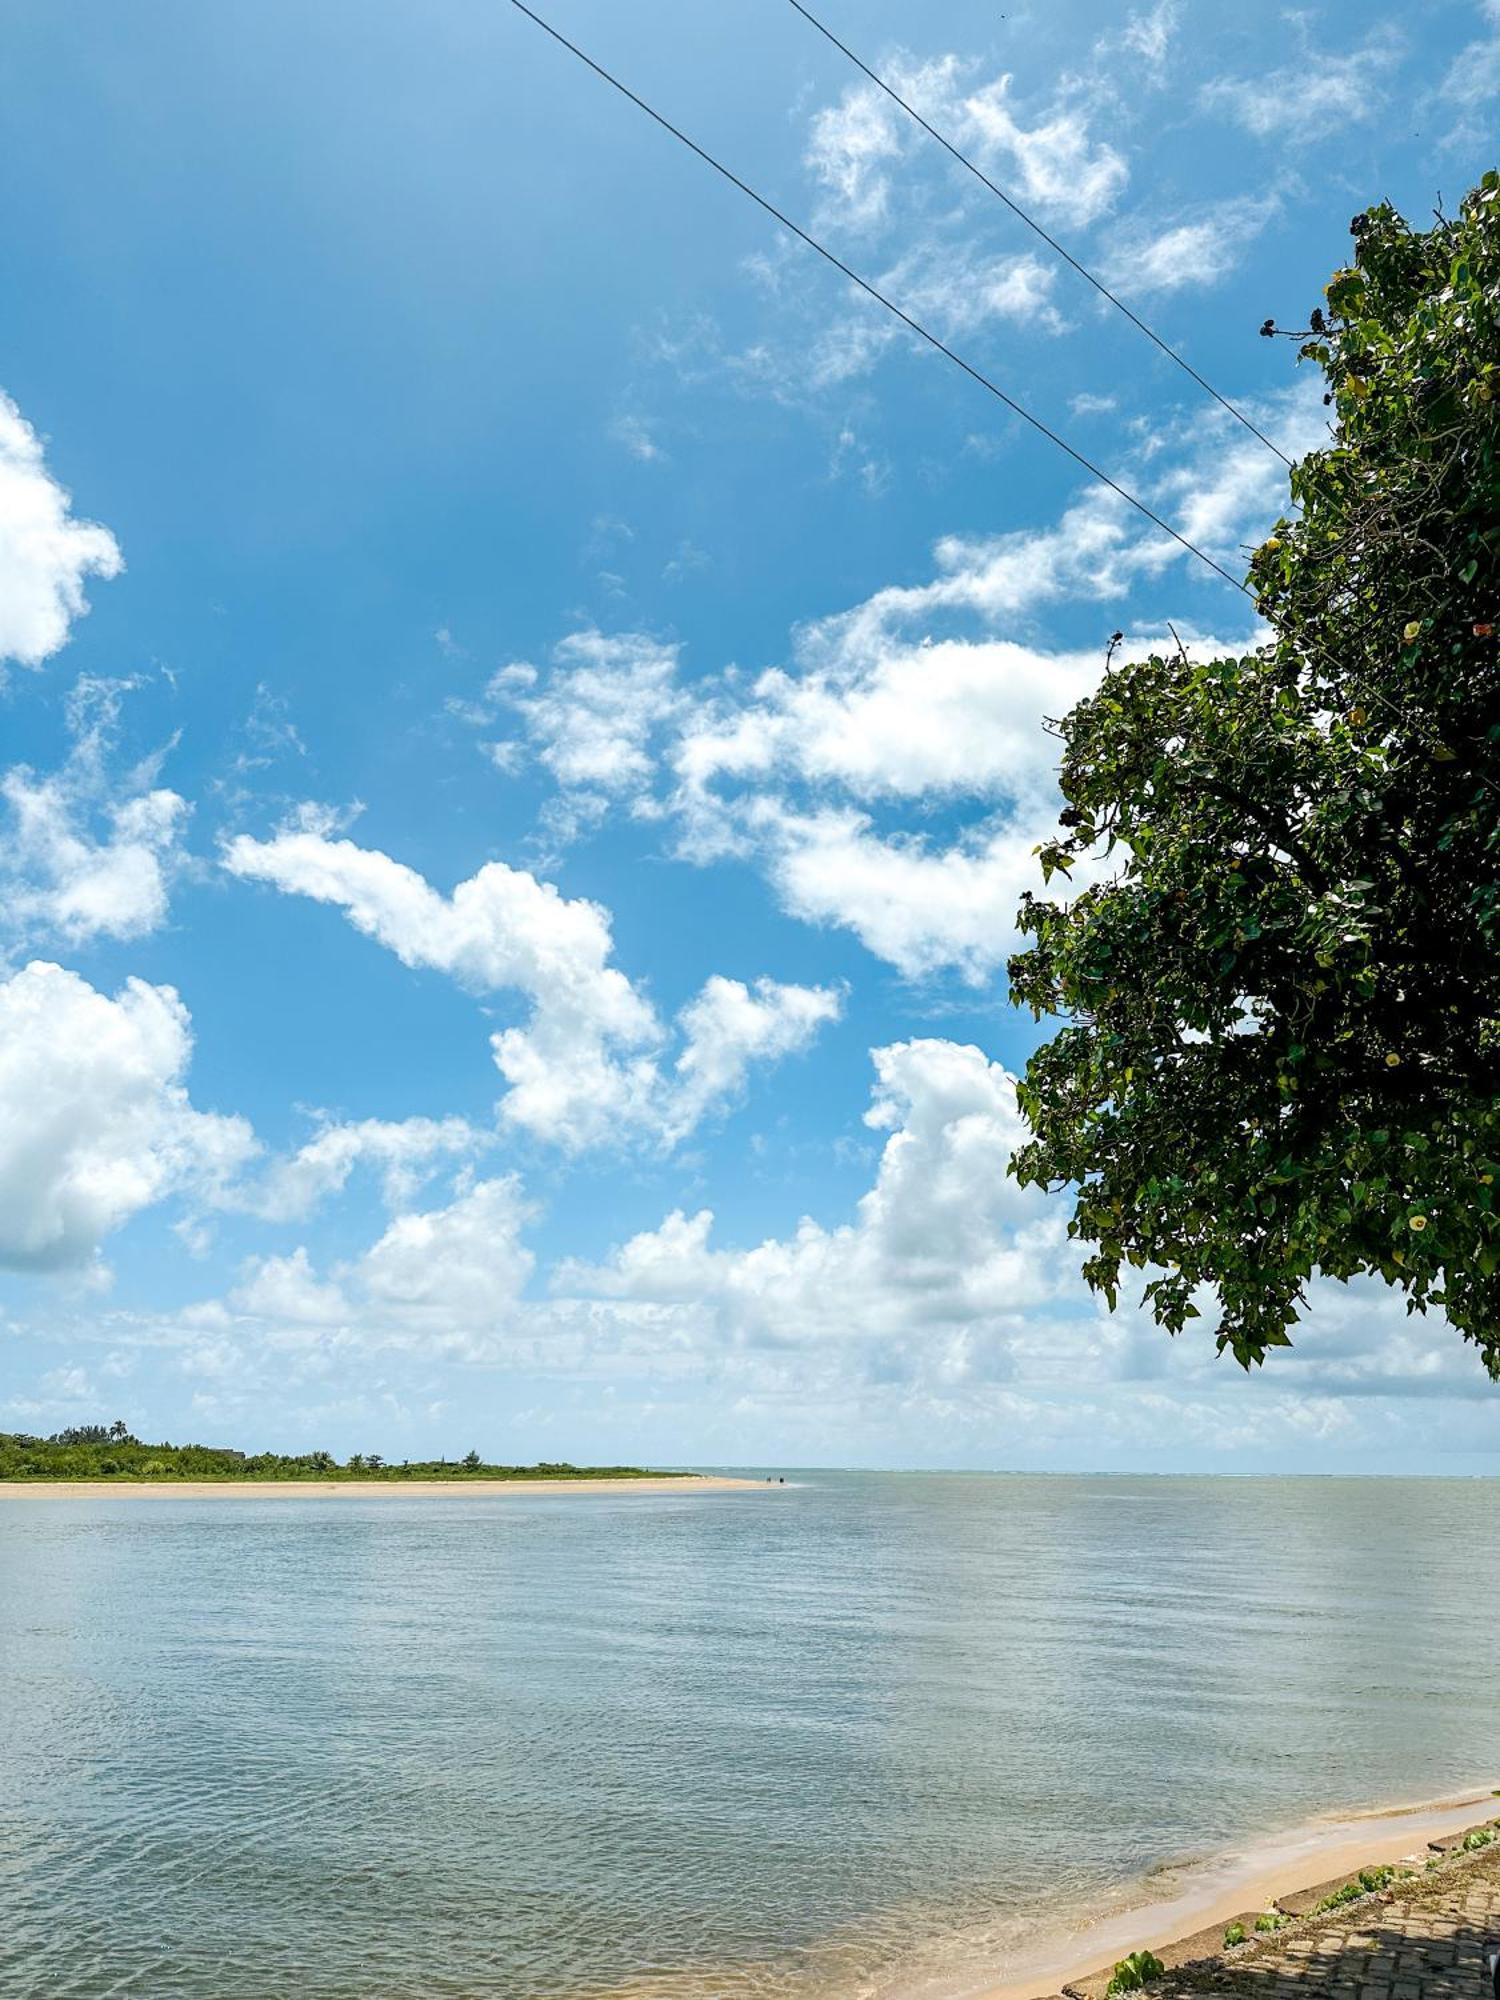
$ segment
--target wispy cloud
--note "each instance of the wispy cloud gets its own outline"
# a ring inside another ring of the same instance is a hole
[[[1336,138],[1342,125],[1374,118],[1386,105],[1386,81],[1402,59],[1402,41],[1393,28],[1377,32],[1362,48],[1339,56],[1307,49],[1297,64],[1251,78],[1219,77],[1201,86],[1198,100],[1204,109],[1227,116],[1258,137],[1313,141]]]
[[[655,438],[646,420],[638,414],[626,413],[615,418],[608,429],[612,440],[621,446],[634,458],[643,463],[651,463],[663,459],[666,454]]]
[[[1202,288],[1222,280],[1238,265],[1245,250],[1278,211],[1278,198],[1244,196],[1193,208],[1162,226],[1138,222],[1120,234],[1104,267],[1109,284],[1126,295],[1141,298],[1191,287]]]
[[[1488,32],[1467,45],[1451,65],[1440,86],[1439,97],[1465,114],[1471,114],[1500,96],[1500,0],[1482,0],[1479,12],[1488,25]],[[1467,143],[1489,138],[1490,134],[1478,129],[1466,115],[1449,135],[1449,143]]]
[[[1122,46],[1143,58],[1151,68],[1160,68],[1166,60],[1180,17],[1179,0],[1158,0],[1158,4],[1148,11],[1130,14],[1120,38]]]

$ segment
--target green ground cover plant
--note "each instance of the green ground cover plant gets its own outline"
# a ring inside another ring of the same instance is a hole
[[[1112,1994],[1135,1991],[1162,1977],[1166,1970],[1163,1961],[1151,1951],[1143,1949],[1128,1955],[1116,1964],[1106,1992]]]

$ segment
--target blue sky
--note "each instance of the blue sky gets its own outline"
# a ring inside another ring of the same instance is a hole
[[[1299,1348],[1252,1382],[1196,1341],[1101,1312],[1074,1278],[1062,1206],[1005,1181],[1017,1124],[1010,1079],[1037,1032],[1003,994],[1014,907],[1056,806],[1044,728],[1098,677],[1109,633],[1246,644],[1249,606],[849,288],[505,5],[57,8],[9,7],[0,432],[0,653],[5,654],[0,971],[0,1425],[37,1429],[117,1413],[151,1433],[292,1446],[688,1462],[1491,1470],[1494,1392],[1456,1336],[1369,1289],[1321,1290]],[[1345,250],[1348,216],[1383,194],[1418,219],[1478,178],[1500,93],[1500,7],[1459,1],[1411,10],[953,4],[916,39],[910,9],[868,0],[826,17],[1293,453],[1318,441],[1324,412],[1288,346],[1256,337],[1267,314],[1296,324]],[[1232,569],[1282,505],[1283,468],[863,82],[782,0],[551,1],[549,17]]]

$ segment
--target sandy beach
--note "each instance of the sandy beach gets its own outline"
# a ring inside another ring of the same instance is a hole
[[[1108,1971],[1123,1955],[1143,1948],[1162,1953],[1203,1933],[1202,1952],[1218,1951],[1226,1925],[1315,1887],[1322,1888],[1363,1868],[1406,1863],[1422,1870],[1429,1855],[1429,1843],[1450,1838],[1500,1815],[1500,1801],[1489,1788],[1477,1788],[1452,1797],[1317,1821],[1252,1846],[1240,1854],[1170,1872],[1170,1893],[1100,1919],[1018,1957],[999,1984],[978,1982],[965,1988],[963,2000],[1039,2000]]]
[[[264,1499],[536,1496],[546,1494],[677,1494],[710,1491],[769,1491],[765,1481],[714,1475],[686,1475],[674,1477],[485,1480],[194,1480],[0,1481],[0,1500],[117,1499]]]

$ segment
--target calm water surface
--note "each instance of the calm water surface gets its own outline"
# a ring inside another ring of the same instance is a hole
[[[1431,1481],[1243,1481],[818,1474],[772,1493],[584,1498],[0,1502],[0,1991],[10,2000],[385,2000],[494,1995],[510,2000],[805,2000],[887,1993],[949,1966],[992,1964],[1090,1897],[1123,1895],[1154,1865],[1235,1846],[1318,1813],[1500,1780],[1494,1689],[1500,1574],[1500,1483]]]

